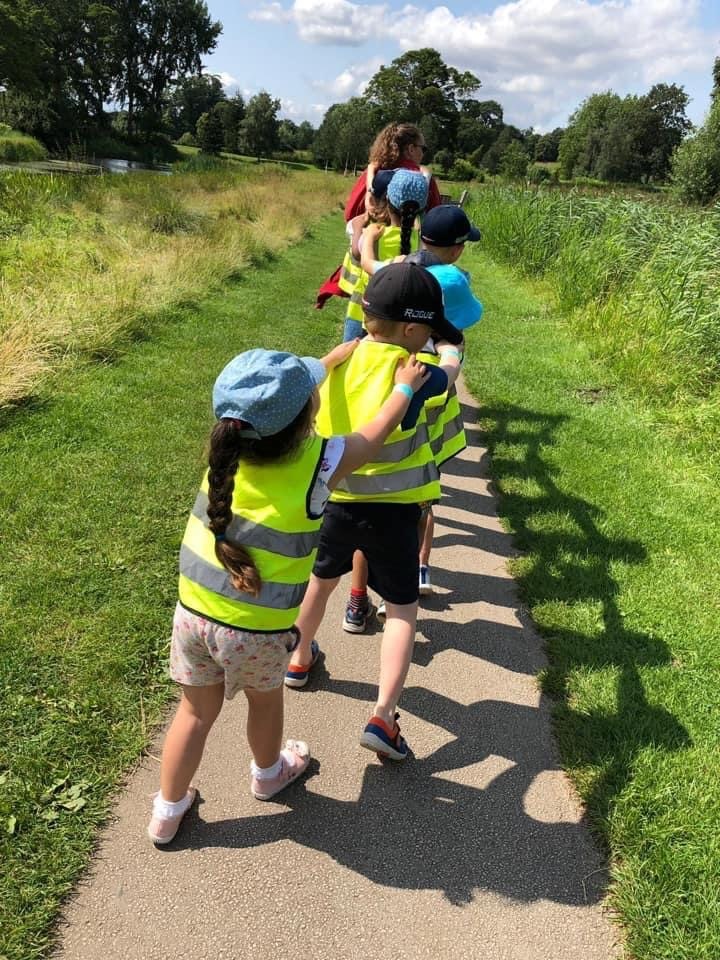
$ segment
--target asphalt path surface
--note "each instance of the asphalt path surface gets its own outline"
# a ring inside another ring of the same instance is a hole
[[[413,960],[450,957],[457,960],[606,960],[622,956],[618,930],[602,907],[608,871],[583,822],[582,810],[558,762],[546,699],[540,695],[535,675],[544,664],[542,644],[519,603],[506,563],[514,548],[499,522],[475,428],[476,406],[462,393],[470,447],[446,466],[431,564],[435,594],[421,602],[416,648],[400,707],[402,728],[415,756],[400,765],[378,760],[357,742],[374,704],[382,633],[375,622],[364,636],[341,631],[347,584],[336,590],[317,638],[325,654],[306,689],[286,691],[286,734],[309,741],[313,757],[308,775],[267,804],[249,794],[249,755],[244,733],[245,707],[241,696],[226,706],[211,736],[196,782],[201,793],[174,842],[158,849],[146,837],[151,795],[157,790],[160,738],[129,779],[102,835],[90,869],[65,909],[55,956],[64,960],[164,960],[168,958],[294,960],[300,955],[321,960]]]

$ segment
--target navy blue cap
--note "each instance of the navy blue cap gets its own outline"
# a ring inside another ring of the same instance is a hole
[[[321,361],[311,357],[300,358],[294,354],[257,348],[238,355],[226,365],[215,382],[212,400],[216,418],[232,418],[244,421],[248,426],[239,431],[242,436],[258,438],[275,434],[291,423],[301,411],[318,385],[325,379],[326,371]]]
[[[374,175],[371,186],[371,192],[374,197],[378,199],[383,199],[386,195],[389,184],[395,173],[395,169],[388,169],[384,170],[380,170]]]
[[[435,207],[424,216],[421,227],[421,237],[424,242],[433,246],[451,246],[469,241],[477,241],[481,239],[481,232],[471,224],[465,212],[457,205],[446,204]]]

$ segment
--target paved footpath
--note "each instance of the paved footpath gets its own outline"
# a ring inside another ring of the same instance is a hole
[[[437,519],[432,571],[437,593],[421,605],[416,648],[401,706],[401,722],[416,758],[399,765],[380,762],[357,743],[373,703],[381,632],[354,637],[340,630],[345,591],[337,590],[318,638],[327,657],[306,689],[286,692],[287,735],[308,739],[315,758],[309,776],[272,802],[260,803],[249,795],[249,758],[244,736],[244,700],[228,704],[213,732],[197,780],[201,795],[177,840],[158,850],[145,837],[150,795],[158,788],[157,746],[130,779],[101,838],[91,870],[66,908],[56,957],[66,960],[219,960],[223,958],[361,960],[610,960],[621,956],[617,928],[610,923],[601,902],[607,878],[603,862],[581,819],[581,810],[559,765],[550,730],[548,704],[539,694],[534,674],[544,665],[541,642],[521,610],[505,562],[513,547],[500,525],[484,471],[485,453],[476,439],[474,403],[463,394],[470,447],[447,466]]]

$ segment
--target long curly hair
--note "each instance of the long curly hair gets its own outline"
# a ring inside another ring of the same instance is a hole
[[[374,164],[377,169],[391,169],[397,167],[404,152],[408,146],[422,137],[422,133],[416,125],[409,123],[390,123],[379,132],[370,148],[368,162]]]

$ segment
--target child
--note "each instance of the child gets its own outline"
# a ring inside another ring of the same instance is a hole
[[[374,418],[349,435],[321,439],[312,427],[319,403],[317,389],[329,370],[346,361],[358,343],[341,344],[321,361],[258,348],[238,355],[223,369],[213,388],[213,407],[217,420],[210,439],[209,467],[186,528],[180,555],[179,601],[175,613],[170,661],[171,676],[182,686],[182,698],[163,745],[159,793],[155,796],[148,834],[156,844],[172,841],[197,792],[189,783],[200,762],[206,739],[226,699],[242,689],[248,701],[247,736],[253,757],[251,791],[260,800],[270,799],[307,769],[309,749],[302,741],[289,740],[281,751],[283,723],[283,678],[300,635],[294,624],[314,559],[321,519],[329,493],[342,478],[379,453],[385,439],[405,414],[413,395],[426,379],[424,368],[408,355],[396,374],[392,390]]]
[[[477,242],[481,237],[480,231],[472,225],[464,211],[456,205],[440,205],[425,214],[421,229],[421,250],[403,259],[423,265],[437,278],[442,289],[446,316],[457,329],[464,330],[478,322],[482,316],[483,306],[470,289],[469,274],[459,268],[456,264],[468,241]],[[434,397],[426,403],[432,444],[439,467],[466,446],[459,400],[453,387],[445,397]],[[434,589],[430,577],[429,561],[434,529],[434,521],[431,504],[425,503],[419,529],[420,551],[419,590],[421,596],[431,595]],[[374,243],[366,243],[361,254],[361,267],[371,276],[388,264],[380,258]],[[348,601],[366,607],[370,604],[366,594],[362,596],[360,579],[352,585],[357,594]],[[438,362],[424,350],[420,357],[427,363]],[[383,619],[384,606],[381,602],[377,610],[378,618]]]
[[[424,210],[427,199],[427,180],[421,173],[400,169],[394,172],[386,187],[390,226],[380,223],[372,224],[365,230],[358,246],[360,253],[369,230],[372,238],[377,240],[380,257],[388,261],[399,254],[408,254],[418,248],[419,238],[415,225],[417,215]],[[363,335],[363,319],[362,296],[368,281],[367,273],[357,269],[352,276],[346,276],[344,271],[340,284],[344,291],[350,293],[345,319],[344,340],[349,340]]]
[[[302,637],[284,682],[291,687],[303,687],[320,653],[313,639],[324,614],[328,598],[343,575],[351,569],[354,550],[359,548],[367,558],[369,584],[387,600],[387,623],[382,642],[378,697],[374,712],[361,737],[361,745],[396,760],[404,760],[409,750],[399,731],[395,709],[404,685],[414,643],[418,595],[418,551],[417,528],[420,501],[440,498],[439,475],[428,440],[424,409],[421,405],[415,425],[394,431],[372,462],[350,474],[333,492],[321,531],[317,558],[297,622]],[[370,280],[363,301],[367,333],[347,363],[331,372],[322,390],[318,429],[326,435],[352,428],[371,410],[378,409],[392,388],[395,367],[423,346],[432,333],[437,337],[445,388],[458,375],[460,334],[444,317],[441,287],[431,274],[418,265],[402,263],[390,265]]]

